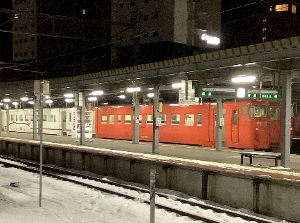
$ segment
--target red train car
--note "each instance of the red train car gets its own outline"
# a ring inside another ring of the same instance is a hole
[[[230,148],[253,149],[260,150],[264,150],[269,149],[273,147],[278,147],[280,142],[280,104],[272,103],[268,101],[244,100],[237,102],[229,102],[223,103],[223,108],[225,109],[226,113],[225,117],[226,147]]]
[[[227,148],[253,149],[260,150],[265,150],[274,147],[278,147],[280,142],[280,104],[271,103],[268,101],[245,100],[237,102],[224,102],[223,105],[224,126],[223,131],[223,139]],[[161,142],[208,146],[215,146],[215,133],[216,103],[204,103],[200,105],[195,105],[183,106],[166,104],[162,105],[162,111],[159,113],[162,120],[162,125],[159,129],[159,141]],[[132,106],[105,106],[96,109],[96,136],[100,138],[110,138],[132,140]],[[140,140],[145,141],[152,141],[152,127],[153,123],[152,112],[152,105],[140,106],[140,113],[139,117],[140,127]]]

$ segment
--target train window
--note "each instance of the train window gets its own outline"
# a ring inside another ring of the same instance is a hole
[[[166,124],[166,115],[165,114],[161,114],[159,117],[161,118],[161,122],[162,124]]]
[[[109,115],[109,124],[114,124],[115,116],[113,115]]]
[[[101,122],[102,124],[106,124],[107,122],[107,115],[102,115],[101,118]]]
[[[43,115],[43,121],[47,121],[47,115]]]
[[[19,121],[23,121],[23,115],[20,115],[19,117]]]
[[[238,111],[237,110],[233,110],[233,125],[238,125]]]
[[[53,121],[56,122],[56,115],[53,115]]]
[[[266,117],[267,115],[267,106],[263,106],[263,105],[261,106],[250,106],[249,109],[249,116],[252,117]]]
[[[31,120],[32,122],[33,120],[33,116],[32,114],[30,118]]]
[[[54,120],[53,115],[49,115],[48,118],[48,122],[53,122]]]
[[[131,115],[125,115],[125,124],[130,124],[131,122]]]
[[[25,115],[25,121],[29,121],[29,116],[27,115]]]
[[[18,116],[16,114],[15,119],[16,117],[15,121],[17,122],[18,120]]]
[[[10,117],[10,121],[13,122],[14,121],[13,117],[15,116],[11,115]]]
[[[139,122],[141,125],[142,121],[142,115],[139,115]]]
[[[202,114],[197,114],[197,124],[198,126],[202,126]]]
[[[185,114],[185,116],[184,125],[189,126],[193,126],[194,124],[194,114]]]
[[[153,115],[149,114],[147,114],[146,117],[146,123],[149,124],[153,124]]]
[[[273,120],[279,120],[279,108],[270,108],[270,119]]]
[[[172,114],[171,117],[171,125],[179,125],[180,123],[180,115],[178,114]]]
[[[242,109],[242,115],[243,117],[247,116],[247,106],[243,106]]]
[[[121,115],[118,115],[118,124],[122,123],[121,122]]]

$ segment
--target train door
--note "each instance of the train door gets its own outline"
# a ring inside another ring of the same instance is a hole
[[[66,111],[61,111],[61,127],[63,135],[67,134],[67,129],[66,125],[67,119]]]
[[[280,127],[281,129],[280,122],[280,108],[278,107],[270,107],[270,122],[269,126],[270,140],[270,146],[273,147],[278,148],[280,144]]]
[[[235,143],[238,143],[239,141],[239,120],[238,118],[239,112],[237,108],[236,108],[232,110],[232,114],[231,127],[231,141]]]

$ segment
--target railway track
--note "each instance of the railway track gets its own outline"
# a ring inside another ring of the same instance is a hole
[[[55,178],[61,180],[66,181],[83,186],[97,190],[102,192],[119,196],[128,199],[134,200],[138,200],[143,203],[150,204],[149,200],[145,199],[141,199],[141,197],[133,196],[127,193],[119,192],[123,190],[115,189],[120,188],[127,190],[135,191],[144,194],[143,198],[149,197],[149,190],[144,188],[134,186],[120,183],[78,172],[78,171],[69,170],[64,168],[55,167],[47,165],[43,165],[43,175]],[[156,197],[163,199],[171,199],[174,201],[200,208],[206,210],[210,210],[217,213],[222,213],[234,218],[240,218],[246,221],[256,222],[261,223],[274,223],[274,220],[265,219],[262,217],[254,216],[244,213],[211,205],[210,204],[202,203],[164,193],[156,192]],[[35,173],[39,173],[39,164],[31,161],[18,159],[1,155],[0,164],[7,168],[12,167],[31,172]],[[218,221],[204,217],[198,214],[193,214],[175,207],[164,205],[157,202],[156,204],[156,208],[160,208],[165,210],[171,212],[175,213],[181,216],[185,216],[190,218],[194,220],[197,220],[209,223],[216,223],[220,221]],[[108,189],[107,187],[95,185],[88,181],[91,181],[104,184],[109,185],[114,187],[114,189]]]

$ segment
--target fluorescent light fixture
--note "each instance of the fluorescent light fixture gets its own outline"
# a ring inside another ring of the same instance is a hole
[[[29,104],[34,104],[34,101],[28,101]]]
[[[243,65],[241,64],[237,64],[233,65],[233,67],[239,67]]]
[[[66,93],[68,94],[64,94],[64,97],[69,98],[73,98],[74,96],[74,94],[70,93]]]
[[[65,102],[70,103],[71,103],[75,100],[71,98],[67,98],[66,97]]]
[[[138,92],[142,89],[139,87],[136,87],[132,88],[127,88],[127,92]]]
[[[14,105],[17,106],[18,104],[19,103],[15,101],[11,103]]]
[[[181,88],[182,84],[180,83],[173,83],[172,86],[172,88],[179,89],[177,88]]]
[[[19,100],[24,101],[28,101],[28,97],[23,97]]]
[[[53,100],[49,99],[47,100],[46,101],[47,104],[52,104],[53,102]]]
[[[8,98],[5,98],[4,100],[3,98],[3,102],[8,103],[12,100]]]
[[[90,94],[95,96],[99,95],[103,95],[104,92],[100,90],[96,90],[98,91],[94,91]]]
[[[234,83],[247,83],[254,82],[256,81],[256,77],[254,76],[237,76],[239,77],[235,77],[230,80]]]
[[[237,97],[240,98],[244,98],[245,96],[246,91],[245,88],[238,88],[237,91]]]
[[[253,65],[256,63],[254,62],[250,62],[245,64],[246,66]]]
[[[152,90],[155,88],[151,87],[147,89]]]
[[[146,95],[150,98],[153,98],[154,97],[154,93],[149,93]]]
[[[1,102],[0,103],[1,106],[5,104]]]
[[[118,97],[121,99],[125,99],[127,97],[124,95],[119,95]]]
[[[202,40],[206,41],[208,43],[206,44],[219,45],[220,43],[220,38],[214,36],[210,36],[206,34],[202,34],[201,39]]]
[[[88,101],[97,101],[97,97],[88,97]]]

